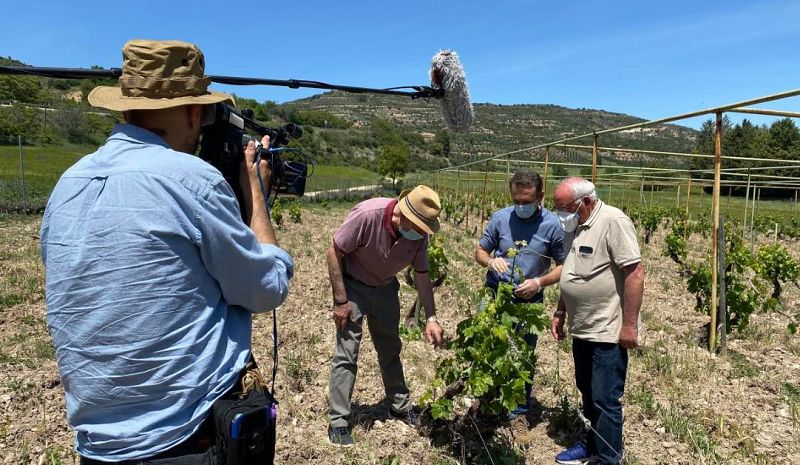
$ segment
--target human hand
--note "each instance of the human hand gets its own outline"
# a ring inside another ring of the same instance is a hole
[[[551,333],[556,340],[559,341],[563,340],[565,336],[564,331],[564,326],[566,314],[562,313],[556,312],[553,317],[551,321]]]
[[[256,158],[256,143],[251,139],[244,147],[244,159],[240,168],[240,185],[245,195],[250,194],[250,190],[246,187],[254,186],[258,186],[258,175],[260,174],[264,185],[268,187],[271,174],[268,161],[262,159],[258,165],[255,164]],[[263,147],[269,147],[269,136],[265,135],[262,139],[261,143]]]
[[[618,343],[623,347],[627,349],[636,349],[638,346],[638,327],[635,325],[623,325],[620,331],[618,339]]]
[[[489,260],[487,266],[494,271],[500,274],[504,274],[508,271],[509,267],[504,258],[500,257],[496,257]]]
[[[441,347],[443,339],[443,329],[436,320],[427,322],[424,331],[424,335],[426,342],[430,343],[436,348]]]
[[[340,331],[345,329],[348,321],[352,312],[351,305],[349,301],[339,305],[334,305],[332,309],[332,317],[334,321],[336,328]]]
[[[524,280],[514,291],[515,295],[525,299],[529,299],[536,295],[542,288],[539,278],[533,278]]]

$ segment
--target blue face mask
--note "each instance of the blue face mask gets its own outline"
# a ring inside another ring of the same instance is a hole
[[[529,218],[534,215],[537,209],[537,203],[532,203],[530,204],[514,204],[514,211],[516,215],[520,218],[525,219]]]
[[[412,241],[416,241],[422,239],[424,236],[415,230],[414,229],[408,230],[403,229],[405,228],[400,227],[399,230],[400,234],[405,238]]]

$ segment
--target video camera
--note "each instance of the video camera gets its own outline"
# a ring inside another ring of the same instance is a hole
[[[274,192],[275,196],[289,196],[300,197],[304,194],[306,179],[313,173],[308,173],[308,164],[298,160],[286,160],[280,156],[285,153],[297,153],[307,160],[304,154],[298,149],[283,146],[289,143],[289,138],[299,138],[302,134],[302,127],[293,123],[288,123],[279,128],[267,128],[254,121],[252,111],[244,109],[241,113],[227,104],[219,103],[204,106],[203,124],[201,136],[199,157],[218,169],[231,186],[242,207],[243,195],[239,180],[239,170],[244,157],[244,147],[250,139],[257,143],[257,156],[268,162],[271,172],[271,179],[265,193],[267,198]],[[261,146],[260,138],[267,134],[270,138],[269,148]],[[251,136],[247,131],[258,134],[258,140]]]

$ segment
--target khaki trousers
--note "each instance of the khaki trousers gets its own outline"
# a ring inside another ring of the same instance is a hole
[[[357,372],[357,362],[362,333],[363,316],[366,316],[367,324],[377,355],[386,396],[390,401],[392,409],[397,412],[405,412],[411,407],[408,389],[406,385],[400,355],[402,345],[399,335],[400,306],[398,292],[400,283],[395,279],[387,285],[376,287],[368,286],[349,277],[344,277],[345,285],[352,310],[351,317],[345,329],[337,332],[335,349],[332,361],[330,387],[330,427],[348,427],[351,410],[351,399]]]

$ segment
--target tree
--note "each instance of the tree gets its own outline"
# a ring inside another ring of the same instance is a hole
[[[451,152],[451,137],[448,131],[441,129],[436,132],[433,142],[431,146],[431,154],[435,156],[449,157]]]
[[[408,168],[410,150],[407,145],[400,143],[396,143],[382,146],[380,152],[378,170],[381,175],[392,177],[393,187],[395,190],[397,186],[397,178],[405,174]]]
[[[38,101],[41,96],[42,87],[40,81],[34,78],[25,76],[0,76],[0,100],[14,100],[27,103],[33,103]]]
[[[558,178],[564,178],[568,176],[568,173],[566,169],[563,165],[555,165],[553,168],[552,175]]]

